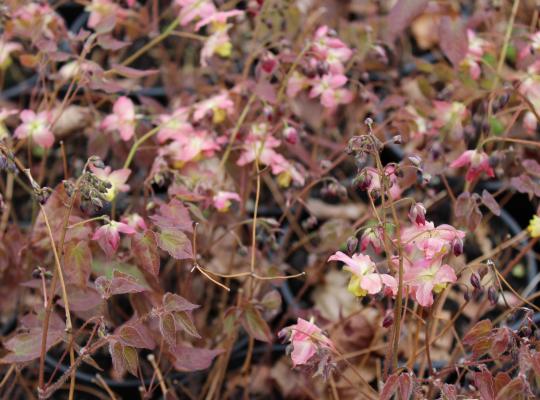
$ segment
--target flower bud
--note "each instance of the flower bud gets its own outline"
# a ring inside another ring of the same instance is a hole
[[[455,238],[452,244],[452,247],[453,253],[456,257],[461,255],[462,253],[463,255],[463,240],[460,238]]]
[[[353,236],[352,236],[348,238],[347,243],[347,252],[351,255],[355,252],[358,246],[358,241],[357,237]]]
[[[492,286],[488,288],[488,298],[490,302],[491,305],[493,306],[497,305],[499,295],[497,290]]]
[[[382,325],[385,328],[387,328],[393,325],[394,321],[394,315],[393,310],[388,310],[383,320]]]
[[[408,214],[410,221],[418,225],[425,225],[426,220],[425,218],[426,210],[422,203],[416,203],[411,206],[411,207]]]
[[[470,282],[472,286],[476,289],[481,289],[481,284],[479,276],[475,273],[472,273],[470,278]]]
[[[295,145],[298,141],[298,133],[296,129],[293,127],[289,126],[283,130],[283,136],[288,143],[292,145]]]

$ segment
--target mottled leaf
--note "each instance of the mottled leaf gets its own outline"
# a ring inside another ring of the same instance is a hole
[[[155,234],[158,245],[161,249],[167,251],[170,256],[178,260],[190,259],[193,257],[192,252],[192,245],[186,234],[180,230],[169,228],[162,228],[160,232]]]
[[[167,313],[162,313],[159,317],[159,328],[162,335],[165,340],[169,345],[174,346],[176,345],[176,329],[175,320],[174,316],[170,313],[166,312]]]
[[[200,338],[200,336],[194,324],[191,312],[175,312],[173,313],[177,329],[180,328],[190,335],[195,337]]]
[[[169,203],[161,205],[157,214],[149,217],[159,228],[166,228],[179,229],[189,233],[193,231],[193,224],[188,209],[184,206],[182,202],[176,199],[172,199]]]
[[[160,260],[157,248],[157,243],[155,237],[151,231],[147,230],[144,234],[136,233],[132,238],[132,250],[137,264],[154,276],[159,276]]]
[[[184,298],[176,294],[168,292],[163,297],[162,302],[165,310],[169,312],[191,311],[201,306],[191,303]]]
[[[480,396],[481,400],[495,400],[495,395],[493,378],[490,371],[488,371],[485,367],[479,372],[474,372],[474,384],[478,389]]]
[[[474,325],[474,327],[470,329],[463,339],[463,343],[466,345],[472,345],[479,340],[485,338],[490,334],[493,327],[492,323],[489,319],[485,319],[480,321]]]
[[[92,263],[92,254],[87,241],[77,241],[73,240],[65,244],[65,248],[64,269],[66,281],[85,288],[90,275]]]
[[[119,328],[117,335],[122,344],[128,346],[139,348],[153,349],[155,345],[150,332],[141,322],[137,321],[132,321],[125,324]]]
[[[103,298],[107,299],[113,295],[142,292],[148,289],[147,287],[140,284],[131,276],[118,271],[114,271],[112,279],[109,280],[106,276],[101,276],[96,279],[95,283],[96,287],[101,294]]]

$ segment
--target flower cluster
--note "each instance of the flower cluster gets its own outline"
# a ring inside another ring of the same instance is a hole
[[[326,26],[322,26],[316,31],[310,51],[308,52],[309,56],[304,62],[305,74],[295,71],[288,81],[287,93],[291,98],[296,96],[301,90],[309,88],[309,97],[313,98],[320,97],[321,104],[326,108],[331,109],[335,108],[340,104],[346,104],[351,102],[353,98],[352,92],[344,87],[349,79],[344,75],[345,71],[345,63],[352,57],[352,50],[336,36],[336,34]]]
[[[433,293],[439,293],[445,288],[447,284],[456,282],[457,278],[452,267],[444,263],[445,258],[452,253],[459,254],[462,250],[465,233],[445,224],[435,227],[433,223],[425,220],[425,207],[421,204],[414,204],[409,213],[411,225],[403,229],[399,238],[394,239],[396,246],[401,245],[404,253],[402,261],[404,272],[403,280],[404,286],[403,294],[410,294],[421,306],[428,307],[433,304]],[[356,296],[360,297],[382,293],[386,295],[396,296],[398,292],[397,278],[389,274],[378,272],[376,264],[372,261],[369,255],[363,254],[355,254],[350,257],[339,251],[330,257],[328,261],[341,261],[347,266],[343,269],[352,274],[348,287],[349,291]],[[383,230],[375,230],[370,227],[369,236],[377,237],[378,245],[382,244],[384,238],[379,236],[386,234]],[[399,270],[400,259],[395,255],[390,266],[395,271]],[[361,245],[364,250],[368,245]]]
[[[253,125],[250,132],[244,141],[243,147],[243,151],[238,160],[237,165],[242,166],[255,161],[263,165],[269,166],[273,174],[278,176],[278,182],[281,186],[286,187],[293,181],[299,185],[303,185],[305,180],[303,175],[284,157],[275,150],[281,143],[279,140],[272,136],[268,129],[268,125],[264,123]]]

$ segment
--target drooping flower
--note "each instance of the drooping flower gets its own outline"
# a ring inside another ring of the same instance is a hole
[[[361,188],[369,192],[376,191],[382,194],[383,190],[383,186],[381,181],[381,177],[378,170],[372,167],[366,167],[362,172],[362,179]],[[395,166],[389,164],[384,167],[383,172],[388,181],[388,191],[394,200],[400,198],[402,190],[399,185],[397,176],[395,172]]]
[[[122,140],[129,141],[133,136],[135,132],[136,121],[135,108],[133,102],[127,96],[120,96],[113,105],[113,113],[107,116],[102,122],[101,127],[107,131],[118,131]]]
[[[456,282],[457,278],[453,268],[446,264],[442,265],[442,257],[430,260],[421,260],[411,265],[406,259],[404,261],[406,265],[404,276],[404,282],[411,290],[412,295],[420,305],[427,307],[431,306],[434,300],[433,293],[439,293],[450,283]]]
[[[202,120],[206,115],[211,114],[213,123],[218,124],[224,121],[227,115],[232,115],[234,112],[234,102],[230,98],[228,92],[221,92],[221,93],[210,98],[197,103],[194,107],[195,109],[193,116],[195,122]]]
[[[147,226],[143,218],[137,213],[132,213],[122,218],[121,221],[122,222],[126,224],[135,229],[137,229],[143,231],[147,230]]]
[[[218,54],[221,57],[226,58],[230,57],[232,50],[232,45],[228,32],[232,25],[227,23],[227,19],[239,15],[243,15],[243,11],[237,10],[231,10],[233,11],[221,12],[217,12],[210,15],[206,16],[197,24],[195,29],[198,30],[206,25],[210,25],[209,31],[212,33],[207,39],[201,51],[201,63],[204,67],[208,65],[208,61],[214,54]]]
[[[101,227],[96,230],[92,238],[92,239],[97,241],[99,245],[102,249],[109,257],[113,255],[117,250],[120,242],[120,233],[123,233],[129,235],[136,233],[135,229],[127,224],[122,222],[111,221],[101,226]]]
[[[12,61],[10,56],[12,52],[17,51],[22,49],[22,45],[18,43],[14,42],[10,42],[0,39],[0,70],[5,70],[10,66]]]
[[[278,335],[281,338],[288,338],[292,346],[291,358],[293,363],[293,367],[300,365],[311,364],[317,358],[316,356],[319,352],[324,351],[331,352],[334,348],[332,341],[324,335],[321,329],[311,322],[298,317],[297,323],[281,330]]]
[[[108,166],[102,169],[91,165],[90,168],[94,175],[103,181],[110,183],[112,185],[107,189],[107,193],[105,195],[106,200],[110,202],[114,199],[119,192],[128,192],[130,187],[126,183],[131,173],[131,170],[126,168],[112,171],[111,167]]]
[[[45,148],[51,148],[54,142],[54,135],[51,129],[51,115],[47,111],[43,111],[36,114],[33,110],[25,110],[20,113],[20,119],[22,120],[22,124],[17,127],[14,133],[14,136],[19,139],[31,138],[37,144]]]
[[[367,250],[370,245],[377,254],[381,254],[383,247],[383,235],[384,233],[382,228],[378,227],[372,227],[370,228],[366,228],[362,234],[360,242],[360,250],[363,251]]]
[[[232,200],[240,202],[241,200],[240,196],[234,192],[220,191],[215,195],[213,197],[213,204],[216,209],[220,212],[227,212],[232,204],[231,202]]]
[[[340,261],[346,264],[345,270],[352,273],[347,290],[356,296],[361,297],[366,296],[368,293],[372,295],[382,291],[383,287],[387,287],[394,296],[397,292],[397,283],[394,277],[390,275],[377,273],[375,264],[368,255],[358,254],[354,254],[351,258],[339,250],[327,260],[330,261]]]
[[[468,40],[468,49],[465,58],[461,61],[461,65],[469,69],[469,73],[471,77],[475,80],[479,79],[481,72],[481,66],[482,58],[489,44],[484,40],[478,37],[474,31],[469,29],[467,32]]]
[[[540,237],[540,218],[538,215],[534,215],[532,219],[530,221],[529,225],[527,229],[531,237],[536,238]]]
[[[450,134],[453,139],[460,139],[463,135],[463,122],[466,118],[468,114],[467,108],[463,103],[455,102],[433,101],[434,109],[436,113],[436,117],[433,123],[433,127],[437,129],[441,129]]]
[[[450,167],[457,168],[466,166],[468,169],[465,177],[467,181],[471,182],[478,178],[484,171],[489,177],[493,178],[495,176],[494,171],[489,162],[489,156],[484,152],[476,150],[467,150],[455,160],[450,164]]]

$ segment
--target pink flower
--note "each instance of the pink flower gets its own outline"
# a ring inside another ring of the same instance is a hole
[[[166,146],[160,150],[160,154],[171,158],[174,162],[175,168],[181,168],[188,162],[199,159],[202,157],[211,157],[220,147],[216,140],[206,131],[200,130],[184,136],[179,136]]]
[[[347,290],[356,296],[361,297],[366,296],[368,293],[373,295],[379,293],[383,289],[383,285],[387,286],[394,296],[397,292],[397,283],[394,277],[387,274],[381,274],[377,273],[375,264],[368,255],[358,254],[354,254],[351,258],[342,252],[338,251],[327,260],[330,261],[340,261],[348,265],[343,269],[352,273],[352,275]]]
[[[132,227],[122,222],[110,221],[110,222],[102,226],[96,230],[92,238],[94,240],[98,241],[98,243],[102,249],[109,257],[113,255],[117,250],[120,242],[120,233],[123,233],[129,235],[136,233],[136,230]]]
[[[469,29],[467,32],[469,45],[467,53],[465,57],[461,62],[461,65],[469,68],[469,72],[472,78],[475,80],[479,79],[481,72],[481,61],[484,54],[488,46],[487,42],[477,36],[474,31]]]
[[[334,346],[330,339],[323,334],[322,330],[312,323],[301,318],[298,318],[297,323],[285,328],[279,332],[278,337],[284,337],[290,334],[289,339],[292,345],[292,349],[291,358],[294,366],[309,364],[310,360],[314,359],[317,353],[322,350],[333,351]]]
[[[526,47],[525,45],[519,53],[519,59],[522,60],[528,57],[533,54],[539,50],[540,50],[540,31],[537,31],[529,36],[529,43],[527,43]]]
[[[490,177],[494,178],[495,174],[489,162],[489,156],[485,152],[481,152],[476,150],[467,150],[459,157],[450,164],[450,167],[455,168],[466,166],[468,167],[466,175],[466,180],[470,182],[474,181],[477,178],[484,172]]]
[[[11,63],[11,59],[10,55],[12,52],[22,50],[22,45],[18,43],[14,42],[8,42],[0,39],[0,69],[6,69]]]
[[[240,202],[241,200],[240,196],[234,192],[220,191],[215,195],[213,197],[213,204],[216,209],[220,212],[227,212],[231,205],[231,200]]]
[[[113,113],[107,116],[102,122],[101,127],[107,131],[111,131],[118,130],[123,141],[129,141],[133,136],[135,132],[136,118],[134,104],[128,97],[120,96],[113,105]]]
[[[214,14],[218,11],[217,10],[212,0],[175,0],[176,4],[180,6],[181,10],[179,15],[180,23],[183,27],[198,18],[204,18]]]
[[[313,53],[318,60],[328,63],[330,72],[333,74],[342,74],[345,68],[343,64],[347,62],[352,55],[352,50],[345,45],[340,39],[329,35],[330,31],[327,26],[322,26],[316,31],[314,41],[312,48]]]
[[[303,75],[296,71],[295,70],[290,77],[287,82],[287,96],[291,98],[296,97],[298,93],[309,86],[309,80]]]
[[[253,126],[250,134],[244,141],[244,150],[237,161],[237,165],[243,166],[256,160],[261,164],[270,166],[271,170],[274,175],[278,175],[278,182],[282,187],[286,187],[290,185],[291,180],[302,186],[305,181],[304,176],[287,160],[280,154],[273,150],[280,146],[280,141],[271,136],[267,132],[268,128],[266,124],[262,123]]]
[[[440,293],[446,287],[448,283],[453,283],[457,281],[456,275],[453,269],[447,264],[442,265],[442,258],[438,258],[434,260],[422,260],[412,265],[406,262],[407,268],[405,268],[404,279],[405,284],[411,288],[412,294],[418,303],[427,308],[433,304],[433,292]]]
[[[145,231],[147,230],[147,226],[144,220],[139,214],[135,213],[131,213],[126,217],[121,218],[121,222],[128,225],[133,228],[137,230]]]
[[[193,116],[195,122],[202,120],[206,115],[211,114],[213,117],[213,123],[218,124],[224,121],[227,115],[232,115],[234,112],[234,102],[230,98],[227,92],[224,91],[208,99],[195,104],[195,110]]]
[[[103,181],[107,182],[111,184],[111,186],[108,190],[105,196],[109,202],[113,200],[119,192],[125,192],[129,191],[130,187],[126,183],[131,173],[131,169],[121,169],[112,171],[111,167],[108,166],[103,169],[91,165],[90,168],[94,175]]]
[[[54,135],[51,129],[51,117],[49,113],[45,111],[40,112],[36,114],[33,110],[25,110],[20,113],[20,119],[22,120],[22,124],[17,127],[14,133],[14,136],[19,139],[23,139],[30,138],[39,145],[45,148],[51,148],[54,142]]]
[[[179,108],[172,114],[163,114],[159,116],[159,123],[161,126],[157,134],[157,138],[160,143],[163,143],[170,139],[177,139],[193,133],[194,129],[190,122],[188,121],[189,115],[189,108]]]
[[[322,77],[314,80],[314,83],[310,92],[309,95],[312,98],[319,96],[321,96],[321,103],[324,107],[329,108],[335,108],[339,103],[336,99],[336,95],[337,89],[341,87],[346,84],[347,78],[343,75],[325,75]],[[344,94],[340,95],[347,99],[348,95]]]

